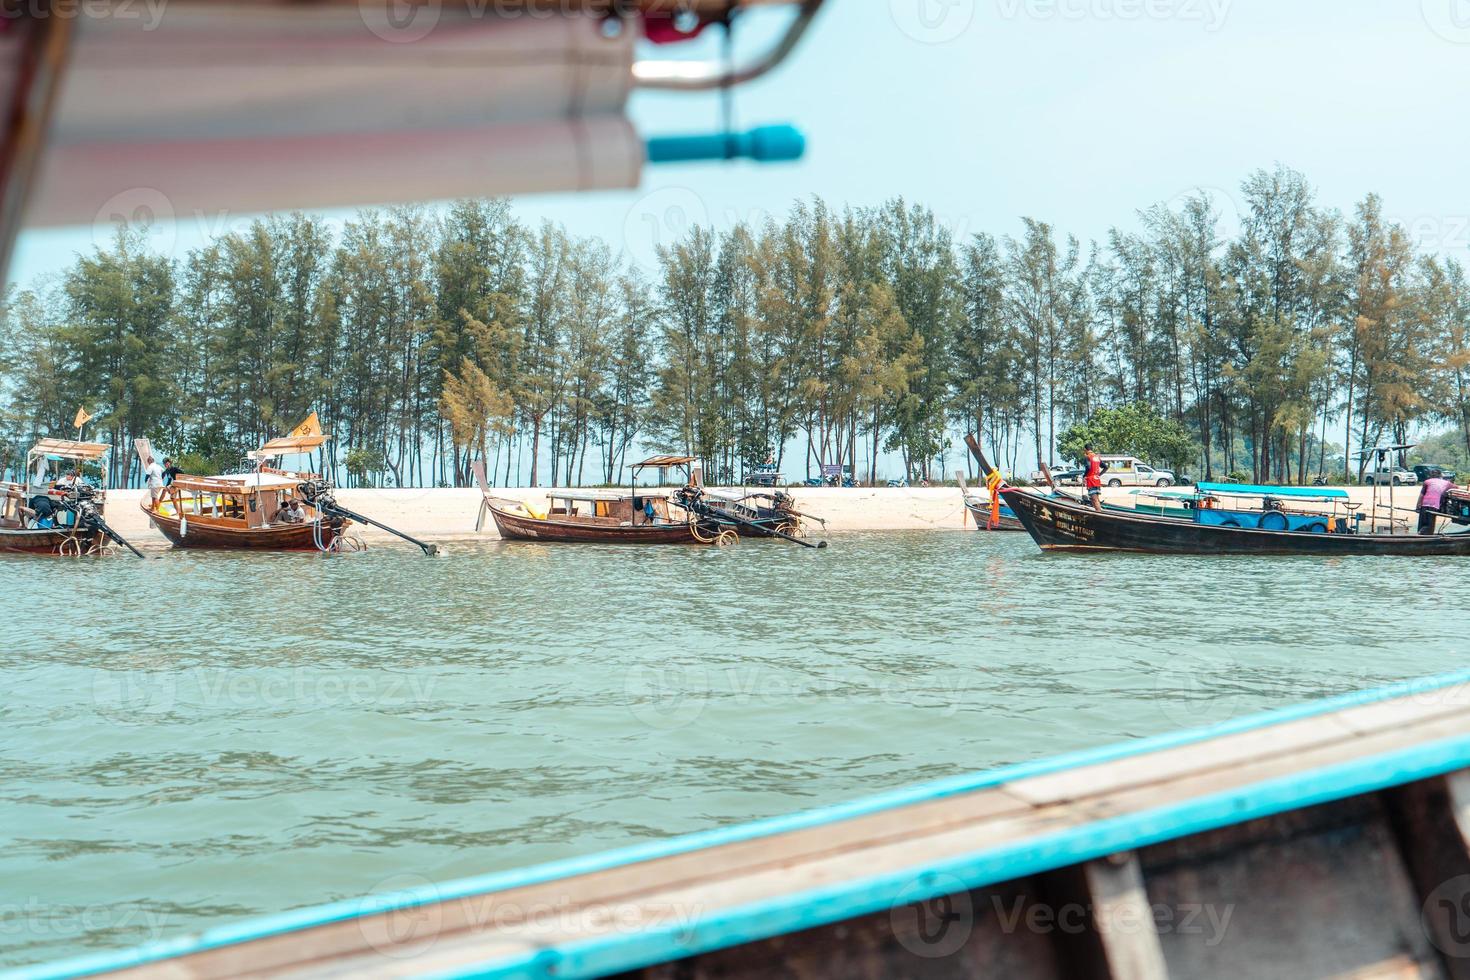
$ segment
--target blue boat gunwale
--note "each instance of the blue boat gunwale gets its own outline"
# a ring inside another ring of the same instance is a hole
[[[873,896],[889,894],[890,877],[902,878],[906,901],[919,901],[954,890],[954,881],[936,881],[938,876],[958,878],[966,887],[976,887],[1249,819],[1433,776],[1470,765],[1470,736],[1460,736],[1153,810],[1099,821],[937,863],[932,869],[837,885],[732,910],[712,917],[698,929],[715,933],[694,945],[683,926],[617,935],[485,964],[454,976],[501,976],[548,975],[536,966],[555,963],[558,978],[587,975],[574,965],[580,959],[594,972],[626,969],[666,952],[686,956],[781,931],[813,927],[888,907]],[[1206,726],[1120,742],[923,783],[828,806],[520,868],[498,871],[366,898],[343,900],[259,917],[133,947],[0,971],[0,980],[57,980],[121,969],[366,916],[569,878],[697,850],[800,830],[996,786],[1008,782],[1141,755],[1401,697],[1412,696],[1470,683],[1470,668],[1260,712]],[[910,887],[927,874],[933,891]],[[598,965],[617,950],[619,966]],[[789,924],[760,926],[772,916]]]
[[[1327,488],[1209,483],[1199,483],[1194,486],[1200,493],[1208,495],[1231,495],[1261,497],[1269,496],[1301,500],[1348,500],[1350,496],[1346,489],[1338,488]]]

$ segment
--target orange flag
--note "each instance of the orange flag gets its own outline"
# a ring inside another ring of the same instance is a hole
[[[322,431],[317,412],[313,411],[307,418],[289,433],[291,438],[321,435]]]
[[[93,416],[86,411],[84,407],[79,407],[78,411],[75,417],[74,423],[74,427],[80,430]]]

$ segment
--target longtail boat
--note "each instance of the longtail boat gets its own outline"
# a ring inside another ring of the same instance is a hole
[[[518,978],[977,978],[1133,980],[1275,978],[1462,978],[1470,949],[1470,671],[1165,734],[913,785],[832,806],[561,861],[340,901],[23,970],[28,980],[48,980],[105,974],[138,978],[323,978],[391,976]]]
[[[1296,519],[1278,502],[1265,497],[1260,511],[1227,510],[1222,514],[1210,507],[1193,507],[1188,518],[1131,513],[1124,508],[1105,507],[1101,511],[1063,492],[1004,486],[1000,492],[1042,551],[1134,551],[1164,554],[1470,555],[1470,532],[1404,534],[1393,521],[1387,530],[1362,530],[1359,523],[1331,514],[1303,514]],[[1241,494],[1262,489],[1283,492],[1293,488],[1231,488]],[[1326,500],[1330,495],[1308,490],[1312,496]]]
[[[984,497],[977,494],[972,494],[967,484],[963,471],[956,471],[956,477],[960,487],[964,504],[974,521],[977,530],[986,531],[997,531],[1020,532],[1026,530],[1010,507],[999,499],[998,484],[990,490],[989,495]]]
[[[177,547],[274,550],[356,551],[361,546],[347,535],[351,520],[325,515],[307,501],[300,488],[319,477],[269,469],[203,477],[179,476],[156,501],[146,495],[140,505],[153,525]],[[293,503],[300,505],[301,517],[292,519],[286,515],[294,513]]]
[[[141,554],[104,522],[105,488],[87,483],[83,470],[89,464],[99,464],[100,480],[105,483],[106,467],[100,465],[112,448],[106,444],[73,440],[43,439],[28,451],[25,469],[25,483],[0,483],[0,551],[71,556],[105,554],[111,541],[122,545],[142,558]],[[52,463],[60,463],[60,472],[52,473]]]
[[[777,537],[812,548],[826,548],[826,542],[811,543],[801,539],[800,514],[790,507],[790,496],[779,502],[769,494],[714,498],[703,488],[692,456],[657,455],[631,466],[631,486],[626,490],[565,490],[550,492],[544,509],[529,502],[498,497],[489,486],[482,462],[472,467],[483,497],[476,531],[483,527],[485,515],[490,515],[503,538],[558,543],[698,544],[734,545],[742,535]],[[637,487],[638,475],[648,469],[659,469],[661,485],[667,469],[685,469],[689,478],[684,486],[672,492]],[[773,501],[762,513],[749,499],[760,495]]]
[[[314,413],[289,435],[271,440],[250,456],[257,466],[251,471],[202,477],[182,474],[160,492],[146,494],[140,504],[152,524],[177,547],[287,551],[360,551],[367,547],[360,536],[348,532],[354,523],[370,524],[406,540],[432,555],[438,548],[337,504],[330,482],[318,473],[287,471],[270,465],[287,455],[308,453],[322,446],[330,437],[322,433]],[[149,454],[146,440],[139,440],[137,449],[141,460]]]
[[[483,462],[476,462],[472,468],[483,499],[476,531],[483,529],[485,515],[490,515],[503,539],[563,543],[689,544],[702,542],[688,514],[671,508],[671,494],[657,489],[641,489],[636,486],[637,474],[650,467],[665,470],[670,466],[690,464],[694,458],[662,456],[641,462],[632,468],[633,484],[628,490],[570,490],[548,493],[546,506],[497,496],[490,487]],[[718,544],[734,543],[733,535]]]

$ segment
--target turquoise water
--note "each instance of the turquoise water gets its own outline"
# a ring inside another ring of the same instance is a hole
[[[342,556],[167,553],[155,561],[0,559],[12,599],[0,654],[0,964],[18,964],[161,938],[244,916],[523,865],[843,800],[899,785],[1154,733],[1466,665],[1459,641],[1470,585],[1458,560],[1042,556],[1024,535],[910,532],[833,535],[825,552],[760,541],[725,549],[460,544],[437,560],[395,547]]]

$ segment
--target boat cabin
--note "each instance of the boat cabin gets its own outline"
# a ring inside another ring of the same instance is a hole
[[[597,524],[608,526],[636,526],[648,524],[671,523],[668,494],[660,492],[636,492],[632,494],[613,492],[581,491],[567,491],[548,495],[549,509],[544,515],[537,515],[528,504],[521,505],[532,516]]]
[[[158,514],[169,518],[182,516],[191,520],[201,519],[253,529],[304,523],[315,518],[315,510],[299,498],[297,488],[305,476],[263,470],[250,473],[226,474],[205,478],[181,476],[168,487],[154,508]],[[301,517],[297,520],[292,512],[292,503],[299,504]]]

